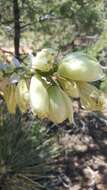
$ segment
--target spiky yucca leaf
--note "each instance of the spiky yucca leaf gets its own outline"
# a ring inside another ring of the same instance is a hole
[[[48,189],[47,184],[51,184],[50,183],[54,177],[53,173],[57,171],[55,163],[60,153],[58,145],[54,142],[56,141],[53,137],[49,138],[44,127],[38,122],[34,123],[32,127],[27,129],[28,128],[24,129],[23,124],[21,117],[21,116],[16,114],[16,116],[14,117],[10,115],[6,116],[1,123],[0,130],[0,188],[3,190],[46,190]]]

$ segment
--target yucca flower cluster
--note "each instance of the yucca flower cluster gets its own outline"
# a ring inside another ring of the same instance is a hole
[[[32,113],[42,119],[47,118],[56,124],[61,123],[65,120],[68,119],[71,124],[73,121],[73,113],[72,98],[80,98],[81,103],[84,108],[88,110],[97,111],[102,111],[104,102],[102,94],[95,86],[91,84],[94,81],[101,80],[104,76],[103,70],[102,70],[101,66],[96,59],[90,57],[84,53],[80,52],[75,52],[65,56],[58,61],[55,51],[48,49],[44,49],[37,53],[37,56],[32,58],[32,63],[27,66],[20,65],[17,69],[13,67],[13,74],[10,71],[8,78],[7,75],[3,76],[3,72],[8,74],[8,71],[4,72],[1,68],[0,92],[7,104],[8,111],[14,114],[16,111],[16,107],[18,106],[21,112],[25,112],[29,109],[31,109]],[[16,75],[18,79],[15,83],[10,80],[10,75]]]

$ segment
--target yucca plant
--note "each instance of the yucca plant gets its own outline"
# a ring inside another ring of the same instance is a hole
[[[5,114],[5,116],[0,123],[0,189],[3,190],[42,190],[51,189],[51,183],[55,178],[53,174],[57,172],[58,168],[56,164],[55,164],[60,153],[60,149],[56,142],[57,142],[55,138],[51,137],[48,137],[46,130],[40,122],[35,121],[32,127],[26,128],[24,129],[22,118],[18,111],[15,116],[13,116],[9,114]]]

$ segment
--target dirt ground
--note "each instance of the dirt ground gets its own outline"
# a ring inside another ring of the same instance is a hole
[[[58,174],[57,172],[56,177],[53,181],[53,187],[49,188],[49,190],[103,190],[107,190],[107,106],[105,106],[103,113],[89,112],[79,108],[78,104],[75,100],[74,105],[74,112],[75,110],[74,118],[75,124],[71,125],[67,124],[67,122],[64,123],[58,126],[48,126],[50,130],[50,132],[54,133],[58,135],[58,140],[59,144],[63,147],[63,154],[59,161],[61,163],[58,165]],[[59,166],[62,164],[62,167]]]
[[[87,112],[83,110],[79,110],[78,107],[77,103],[74,103],[75,115],[75,125],[71,126],[63,125],[59,126],[58,132],[59,134],[59,142],[63,147],[65,151],[64,150],[63,170],[60,171],[60,175],[58,176],[59,180],[59,183],[57,189],[60,190],[107,190],[107,124],[106,113],[107,115],[106,109],[105,109],[103,114],[99,113],[91,112]]]

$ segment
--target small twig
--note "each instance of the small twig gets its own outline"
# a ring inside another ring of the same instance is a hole
[[[8,53],[12,55],[14,54],[14,53],[3,48],[0,48],[0,52],[1,51],[4,53]]]

